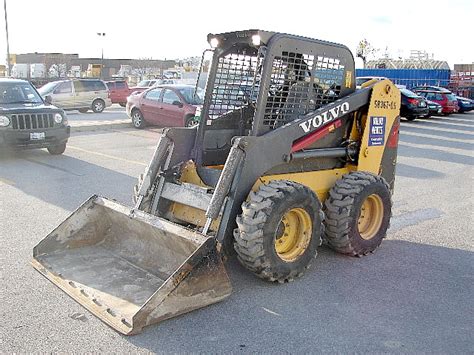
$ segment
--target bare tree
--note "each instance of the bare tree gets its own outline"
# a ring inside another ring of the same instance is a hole
[[[43,63],[45,66],[45,75],[49,77],[56,77],[58,78],[67,76],[68,69],[71,63],[71,58],[68,56],[60,53],[56,54],[57,53],[52,53],[44,55]]]
[[[142,81],[144,77],[146,77],[152,73],[153,73],[156,68],[156,61],[151,58],[138,58],[140,59],[132,60],[131,64],[133,72],[138,76]]]
[[[367,59],[378,51],[379,50],[375,48],[366,40],[368,39],[364,39],[359,42],[359,43],[356,50],[356,56],[361,58],[363,62],[363,66],[365,69],[366,65]]]

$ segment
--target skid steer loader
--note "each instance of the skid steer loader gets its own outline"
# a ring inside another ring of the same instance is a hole
[[[260,278],[271,281],[286,282],[301,275],[311,262],[323,240],[337,252],[359,257],[374,251],[385,237],[391,214],[391,195],[393,191],[398,142],[400,91],[388,80],[368,82],[359,90],[355,90],[354,59],[348,48],[342,45],[291,35],[255,30],[248,30],[207,36],[213,49],[199,125],[193,128],[172,128],[164,130],[149,165],[140,177],[134,193],[135,206],[131,209],[101,196],[92,196],[34,248],[32,266],[90,311],[119,332],[126,334],[136,334],[145,326],[222,300],[231,293],[231,285],[223,264],[223,255],[235,251],[241,263]]]

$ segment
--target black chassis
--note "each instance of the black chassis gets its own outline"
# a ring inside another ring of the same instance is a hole
[[[243,32],[224,34],[218,37],[226,45],[215,50],[208,78],[200,125],[194,128],[172,128],[165,130],[156,151],[169,152],[159,145],[173,143],[173,148],[167,165],[176,171],[176,167],[188,160],[194,160],[199,175],[205,184],[213,188],[213,195],[206,214],[209,223],[220,216],[221,220],[216,237],[219,242],[223,243],[225,250],[230,250],[236,216],[241,212],[241,205],[258,178],[271,171],[278,171],[278,167],[288,166],[292,160],[291,148],[294,142],[339,120],[343,122],[342,126],[347,128],[354,120],[354,112],[368,105],[372,88],[365,88],[355,91],[354,62],[351,52],[344,46],[295,36],[258,31],[243,31]],[[290,122],[280,127],[270,130],[262,122],[270,80],[272,58],[278,55],[283,50],[288,51],[304,49],[310,53],[320,53],[329,54],[345,60],[346,74],[351,76],[350,85],[342,90],[340,98]],[[216,59],[234,46],[247,45],[252,35],[257,33],[261,35],[262,41],[266,46],[266,59],[263,66],[261,84],[251,130],[248,135],[241,135],[237,125],[233,123],[226,127],[217,121],[215,126],[206,124],[216,73]],[[223,158],[224,170],[207,168],[203,158],[204,146],[210,146],[205,140],[211,140],[218,136],[222,130],[235,129],[235,134],[231,141],[230,147],[223,148],[219,153]],[[347,148],[313,149],[312,157],[325,156],[330,153],[339,158],[347,158],[349,153]],[[170,182],[176,181],[176,175],[157,172],[161,167],[155,166],[150,176],[160,177]],[[324,122],[318,126],[311,124],[315,120],[320,123],[322,116]],[[164,162],[164,156],[155,161]],[[215,36],[209,34],[209,39]],[[211,131],[210,135],[204,134]]]

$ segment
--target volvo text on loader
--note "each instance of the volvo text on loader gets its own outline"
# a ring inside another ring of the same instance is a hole
[[[348,48],[342,45],[293,35],[253,30],[207,36],[213,50],[199,126],[194,128],[171,128],[164,131],[148,166],[135,189],[135,206],[131,209],[104,197],[92,196],[34,248],[32,266],[94,314],[121,333],[134,335],[145,326],[222,300],[231,293],[231,285],[223,264],[222,254],[235,251],[240,262],[258,277],[271,281],[285,282],[301,275],[310,264],[323,240],[335,251],[354,256],[361,256],[374,251],[385,237],[391,215],[391,195],[393,191],[398,140],[400,100],[399,90],[389,80],[369,81],[356,91],[353,56]]]

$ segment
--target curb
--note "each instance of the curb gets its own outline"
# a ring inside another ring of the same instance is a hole
[[[71,127],[71,133],[80,132],[85,132],[101,130],[112,130],[116,129],[133,128],[133,126],[131,122],[123,122],[121,123],[109,123],[105,124],[83,125],[77,125],[79,126],[70,125]]]

